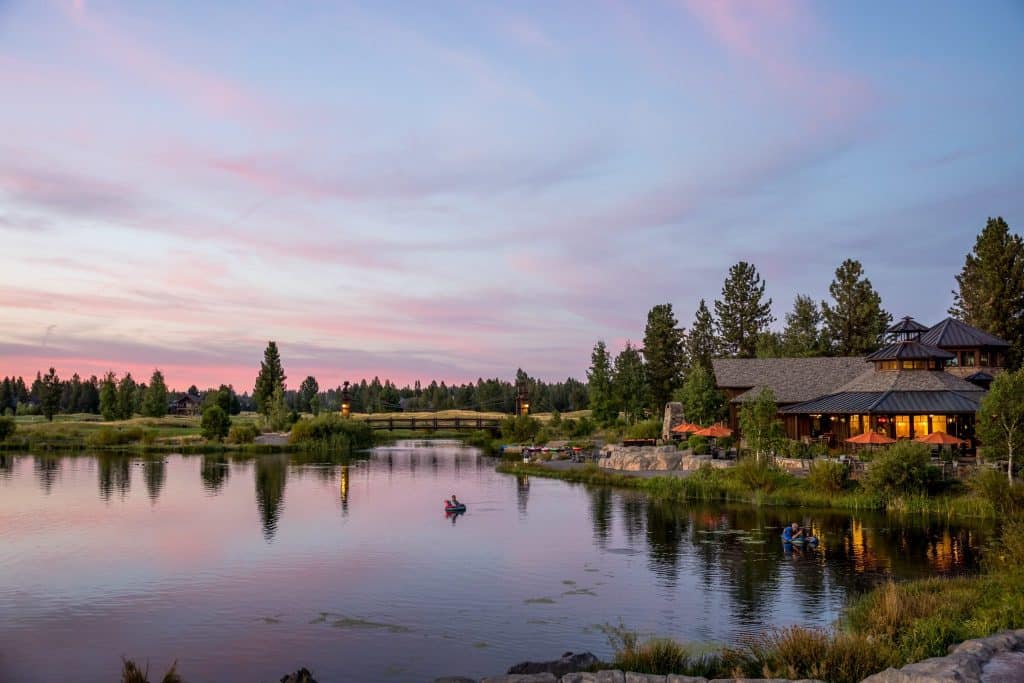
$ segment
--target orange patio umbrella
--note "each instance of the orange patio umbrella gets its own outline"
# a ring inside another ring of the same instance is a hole
[[[928,444],[943,446],[950,445],[948,446],[963,445],[967,442],[954,436],[941,432],[934,432],[925,436],[915,438],[915,441]]]
[[[895,440],[885,435],[870,431],[844,440],[848,443],[856,444],[879,445],[885,445],[895,443]]]
[[[732,436],[733,430],[730,429],[721,425],[713,425],[695,432],[696,435],[700,436],[716,438]]]
[[[688,422],[684,422],[678,425],[677,425],[670,430],[674,433],[693,433],[698,431],[703,428],[699,425]]]

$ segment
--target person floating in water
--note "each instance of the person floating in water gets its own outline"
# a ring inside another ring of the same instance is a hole
[[[451,498],[451,506],[453,507],[457,507],[461,505],[461,504],[457,499],[454,493]]]
[[[791,542],[797,539],[803,538],[804,532],[797,522],[793,522],[791,526],[785,528],[782,533],[782,538],[784,542]]]

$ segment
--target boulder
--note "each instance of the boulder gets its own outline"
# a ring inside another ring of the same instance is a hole
[[[508,669],[508,674],[524,674],[551,673],[556,676],[560,676],[589,669],[598,663],[597,657],[589,652],[575,654],[571,652],[566,652],[559,659],[545,662],[522,662],[513,666]]]
[[[317,683],[310,672],[306,668],[302,668],[295,672],[284,676],[280,679],[281,683]]]
[[[625,680],[623,671],[617,670],[603,670],[596,672],[587,672],[571,673],[562,677],[560,683],[624,683]]]
[[[535,674],[511,674],[503,676],[491,677],[483,678],[480,683],[558,683],[558,679],[552,673],[537,673]]]

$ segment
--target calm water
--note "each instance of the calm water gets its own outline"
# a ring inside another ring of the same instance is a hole
[[[884,576],[908,577],[973,571],[986,530],[900,522],[894,518],[709,506],[678,507],[654,503],[639,494],[496,474],[493,461],[455,443],[409,444],[375,450],[369,460],[317,464],[284,455],[232,460],[217,457],[3,456],[0,460],[0,681],[103,681],[117,679],[121,655],[144,661],[160,672],[177,658],[180,672],[192,683],[219,680],[276,681],[287,671],[306,665],[322,680],[423,681],[446,673],[477,676],[499,673],[520,659],[555,658],[566,650],[611,654],[602,626],[621,623],[640,631],[705,642],[733,641],[766,625],[826,625],[834,620],[847,596]],[[811,525],[824,542],[818,550],[785,554],[777,536],[782,525],[795,519]],[[446,519],[441,501],[453,492],[470,505],[467,515]]]

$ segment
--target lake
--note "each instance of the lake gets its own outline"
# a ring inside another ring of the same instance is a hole
[[[109,681],[118,679],[121,656],[148,663],[158,679],[173,660],[190,683],[223,680],[274,681],[303,665],[321,680],[425,681],[440,675],[491,676],[524,659],[555,659],[565,650],[609,656],[608,626],[708,643],[731,643],[770,626],[831,624],[849,596],[887,577],[904,578],[974,572],[990,529],[877,515],[698,504],[687,506],[662,504],[637,493],[495,473],[495,461],[456,442],[402,442],[354,460],[278,455],[231,458],[216,456],[0,455],[0,681]],[[820,548],[786,553],[778,539],[781,527],[794,520],[810,526],[822,540]],[[467,514],[446,518],[441,503],[453,493],[469,505]]]

